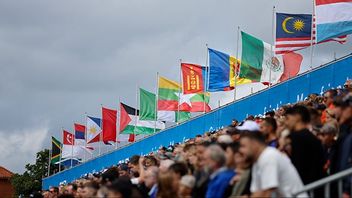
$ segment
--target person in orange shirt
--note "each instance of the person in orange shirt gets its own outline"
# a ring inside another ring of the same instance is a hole
[[[328,113],[335,108],[334,104],[333,103],[334,99],[337,95],[337,91],[335,90],[329,90],[325,92],[323,96],[324,96],[324,103],[326,107],[326,108],[322,113],[321,120],[322,124],[326,123],[327,119]]]

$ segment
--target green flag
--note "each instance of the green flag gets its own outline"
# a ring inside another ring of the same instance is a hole
[[[54,164],[60,160],[60,158],[62,146],[61,142],[59,142],[56,138],[52,136],[52,146],[51,159],[51,163]]]
[[[142,120],[156,120],[156,95],[153,93],[152,93],[140,88],[140,106],[139,119]]]
[[[176,110],[175,114],[176,114],[175,118],[176,116],[176,122],[178,122],[178,123],[186,121],[191,118],[191,114],[190,112],[186,112],[180,111],[179,114]]]

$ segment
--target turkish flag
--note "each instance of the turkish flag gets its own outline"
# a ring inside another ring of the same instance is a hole
[[[63,130],[63,144],[68,145],[74,145],[74,135],[69,132],[65,130]]]
[[[186,94],[199,93],[204,92],[204,84],[203,72],[204,68],[202,66],[194,64],[185,63],[181,63],[181,67],[183,79],[183,90],[184,94]]]
[[[116,126],[117,114],[117,110],[108,109],[103,107],[102,110],[102,127],[103,141],[106,142],[111,141],[116,142]]]

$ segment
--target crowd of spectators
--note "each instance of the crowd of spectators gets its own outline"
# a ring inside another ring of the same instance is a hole
[[[263,117],[251,116],[241,122],[234,119],[231,125],[215,132],[207,132],[194,138],[181,143],[162,147],[157,151],[144,156],[132,155],[127,163],[118,164],[99,173],[88,174],[84,177],[71,183],[61,185],[42,192],[42,196],[50,198],[89,197],[101,197],[136,198],[140,197],[167,198],[192,197],[196,198],[249,197],[290,197],[306,185],[322,178],[352,167],[352,81],[346,81],[344,88],[327,90],[323,95],[311,94],[303,101],[296,104],[285,105],[274,111],[267,112]],[[343,197],[351,197],[351,177],[344,179],[343,188]],[[324,190],[318,189],[314,191],[315,197],[323,197]],[[331,197],[336,197],[336,188],[331,186]],[[298,197],[309,197],[308,193],[302,193]]]

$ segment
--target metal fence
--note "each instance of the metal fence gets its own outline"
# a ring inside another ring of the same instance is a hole
[[[327,198],[331,197],[331,185],[337,182],[337,197],[342,197],[343,191],[343,183],[345,178],[349,176],[350,184],[350,191],[349,193],[351,197],[352,193],[352,185],[351,181],[352,173],[352,168],[350,168],[330,176],[317,181],[307,185],[301,190],[293,194],[294,198],[301,194],[305,192],[309,193],[310,197],[314,197],[314,190],[319,189],[317,188],[323,187],[324,189],[324,197]]]

